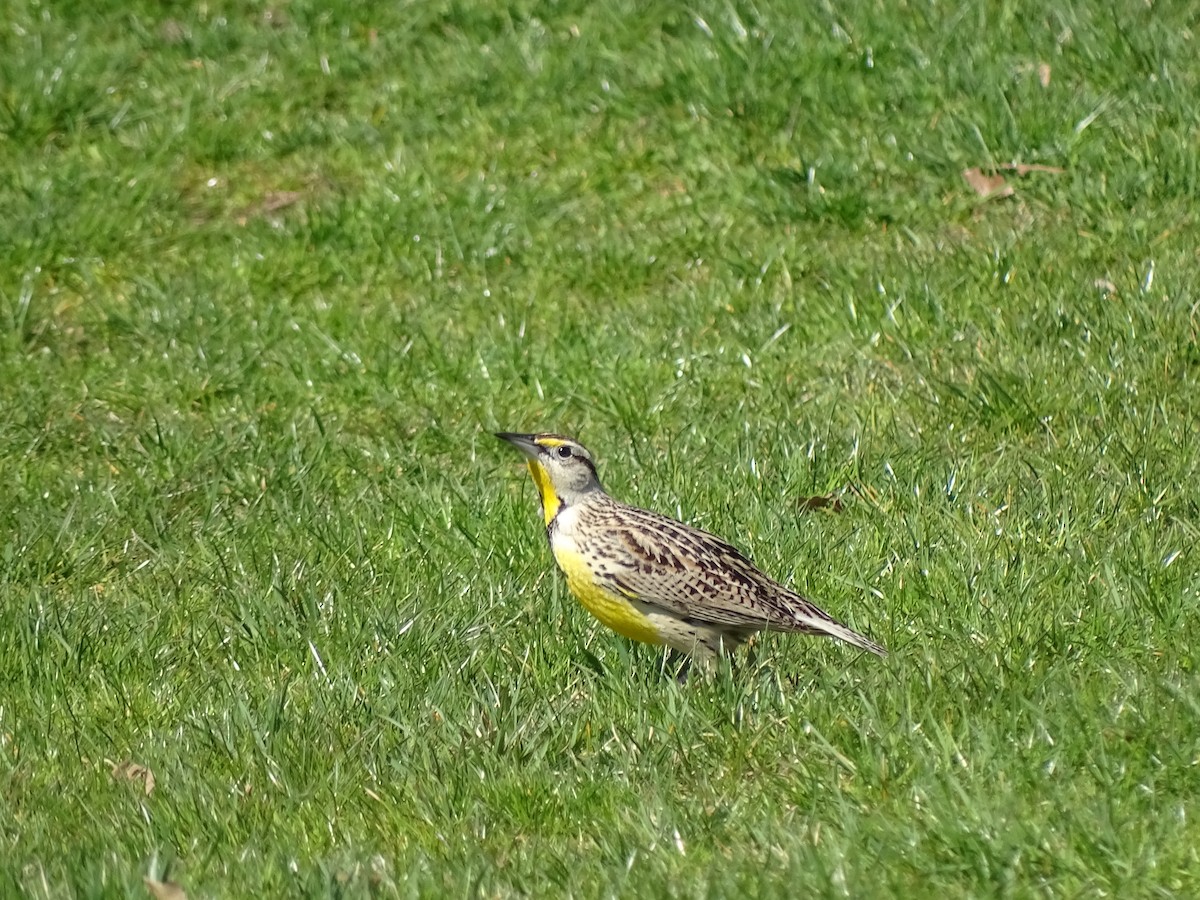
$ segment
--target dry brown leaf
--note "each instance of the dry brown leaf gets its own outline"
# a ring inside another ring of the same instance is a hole
[[[820,509],[828,509],[836,513],[842,512],[844,508],[841,498],[836,494],[828,494],[801,498],[798,502],[798,507],[803,511],[808,511]]]
[[[272,222],[280,218],[275,214],[301,201],[305,196],[304,192],[294,191],[274,191],[266,194],[258,201],[239,208],[232,213],[233,218],[239,226],[245,226],[251,218],[263,217]]]
[[[234,218],[239,225],[245,225],[250,218],[262,216],[270,217],[272,214],[298,203],[305,197],[305,193],[300,191],[273,191],[266,194],[258,201],[241,208],[234,213]]]
[[[170,881],[158,881],[147,876],[143,878],[144,883],[152,896],[158,900],[186,900],[187,896],[185,890],[177,883]]]
[[[1040,85],[1045,89],[1049,86],[1051,79],[1051,67],[1048,63],[1042,62],[1037,67],[1037,74]]]
[[[1002,175],[985,175],[979,167],[974,167],[963,170],[962,175],[969,185],[980,197],[987,199],[1011,196],[1014,192],[1012,186],[1008,184]]]
[[[305,196],[303,192],[297,191],[275,191],[267,194],[257,206],[257,210],[263,213],[270,213],[290,206],[300,201]]]
[[[1016,191],[1001,174],[985,174],[981,167],[973,167],[962,171],[963,177],[975,192],[984,199],[998,198],[1012,196]],[[1011,163],[1002,163],[995,166],[996,170],[1015,173],[1018,177],[1034,173],[1061,174],[1066,171],[1059,167],[1037,164]]]
[[[131,761],[120,763],[113,763],[109,760],[105,760],[112,765],[112,777],[117,780],[123,780],[141,783],[145,793],[148,797],[155,790],[156,781],[153,772],[147,767]]]

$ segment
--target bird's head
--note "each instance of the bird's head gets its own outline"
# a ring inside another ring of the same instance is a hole
[[[587,493],[602,490],[590,452],[575,440],[559,434],[543,433],[535,434],[497,433],[496,437],[511,444],[525,455],[530,473],[539,492],[545,524],[549,525],[561,509],[571,505]]]

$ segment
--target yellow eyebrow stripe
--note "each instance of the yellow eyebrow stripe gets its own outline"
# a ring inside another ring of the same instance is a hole
[[[564,445],[566,441],[560,439],[546,437],[548,438],[539,438],[535,439],[534,443],[542,447],[550,449],[556,448]]]

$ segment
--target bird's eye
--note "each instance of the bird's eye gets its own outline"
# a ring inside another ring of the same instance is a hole
[[[557,453],[560,458],[567,459],[572,456],[572,451],[570,447],[564,445],[557,448]]]

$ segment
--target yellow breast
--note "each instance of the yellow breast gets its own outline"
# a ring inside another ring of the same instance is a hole
[[[566,576],[569,588],[583,606],[603,624],[625,637],[645,643],[658,644],[663,642],[658,630],[647,616],[628,599],[597,584],[588,565],[581,554],[572,549],[557,546],[553,549],[556,561]]]

